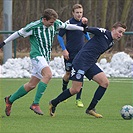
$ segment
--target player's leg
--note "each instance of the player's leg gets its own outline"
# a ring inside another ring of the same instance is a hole
[[[9,96],[5,97],[6,107],[5,112],[7,116],[10,116],[11,110],[12,105],[14,101],[24,96],[25,95],[31,90],[35,88],[39,81],[39,79],[35,78],[37,77],[32,76],[29,82],[21,86],[16,92]]]
[[[39,70],[41,71],[36,72],[35,76],[41,79],[41,80],[38,84],[38,85],[35,97],[33,103],[30,107],[30,109],[34,111],[36,113],[40,115],[43,115],[43,113],[40,108],[39,105],[40,100],[43,95],[45,90],[46,90],[47,85],[52,77],[52,73],[45,59],[46,58],[40,57],[38,57],[39,62],[36,64],[38,64],[38,68],[37,70],[41,69]]]
[[[51,71],[49,67],[46,67],[42,69],[42,78],[38,85],[35,97],[34,102],[35,104],[39,104],[41,98],[44,93],[44,92],[46,89],[48,83],[52,77],[52,75]]]
[[[63,78],[63,85],[62,89],[63,91],[67,89],[68,83],[69,83],[70,71],[66,71],[66,72]],[[77,95],[76,96],[76,102],[75,102],[78,108],[79,107],[83,107],[84,106],[82,101],[81,100],[82,86],[81,89]],[[67,98],[66,100],[63,101],[66,102],[67,102]],[[69,70],[70,70],[70,69],[69,68]]]
[[[49,106],[50,114],[51,116],[55,116],[55,109],[58,104],[66,99],[67,99],[74,95],[75,94],[76,94],[80,91],[82,84],[82,82],[74,81],[72,81],[72,87],[69,89],[67,89],[64,91],[54,99],[50,101]]]
[[[63,82],[62,87],[62,91],[66,90],[69,82],[70,72],[66,71],[66,72],[62,80]]]
[[[62,80],[63,84],[62,82],[62,91],[66,90],[69,82],[69,79],[72,66],[72,60],[70,59],[68,60],[64,59],[65,69],[66,72]]]
[[[68,87],[69,79],[72,66],[72,60],[71,59],[67,60],[64,58],[65,70],[66,72],[62,80],[62,91],[66,90]],[[66,103],[67,101],[67,99],[63,101]]]
[[[70,72],[66,71],[66,72],[62,80],[63,84],[62,85],[62,91],[66,90],[69,82]],[[64,103],[68,102],[67,101],[67,100],[68,99],[64,100]]]
[[[102,118],[102,115],[99,114],[95,112],[95,108],[98,102],[99,101],[100,101],[103,96],[105,92],[107,87],[108,87],[109,82],[106,76],[102,71],[97,65],[95,65],[89,70],[88,74],[92,76],[93,77],[92,79],[99,84],[99,85],[93,97],[91,102],[88,107],[86,111],[87,114],[90,114],[98,118]],[[88,75],[87,78],[88,76],[90,80],[90,78]]]
[[[77,71],[72,68],[71,73],[70,79],[72,80],[72,86],[71,88],[64,91],[54,99],[50,101],[49,105],[50,115],[53,116],[55,115],[55,109],[58,104],[64,100],[67,99],[75,94],[77,94],[80,90],[81,89],[84,75],[83,73],[79,73],[81,72],[77,70]]]
[[[103,96],[105,92],[108,85],[108,80],[103,72],[100,73],[94,76],[93,80],[97,82],[99,85],[95,93],[91,102],[86,111],[86,113],[88,113],[92,115],[93,115],[98,118],[102,118],[102,115],[96,113],[95,115],[95,110],[94,110],[96,106]]]
[[[72,63],[73,59],[69,59],[69,60],[64,59],[65,67],[66,72],[63,78],[63,84],[62,91],[66,90],[69,82],[70,73],[72,68]],[[83,107],[84,106],[81,100],[82,86],[80,91],[76,96],[76,102],[75,102],[78,107]],[[64,100],[64,102],[68,101],[66,100],[68,99]]]
[[[78,94],[77,92],[76,99],[76,103],[77,107],[84,107],[84,105],[81,99],[82,90],[83,88],[83,84],[80,90]]]

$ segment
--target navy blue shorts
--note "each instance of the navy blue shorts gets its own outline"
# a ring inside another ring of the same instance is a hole
[[[70,78],[70,80],[76,81],[83,82],[84,76],[84,75],[90,80],[97,74],[101,72],[104,72],[95,64],[89,68],[86,72],[83,70],[76,70],[72,67]]]
[[[72,68],[72,63],[73,59],[69,59],[69,60],[64,59],[65,69],[67,72],[71,72]]]

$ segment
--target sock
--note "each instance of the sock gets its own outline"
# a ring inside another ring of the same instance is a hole
[[[29,92],[26,92],[25,88],[24,90],[24,85],[22,86],[13,94],[11,96],[9,99],[9,100],[12,104],[14,101],[27,94]]]
[[[78,94],[77,92],[76,99],[76,100],[81,99],[82,87],[79,92]]]
[[[96,91],[92,100],[88,108],[86,109],[88,110],[92,110],[94,107],[95,109],[95,107],[100,99],[101,99],[104,94],[106,90],[107,89],[101,86],[99,86]]]
[[[52,105],[56,107],[57,105],[58,104],[63,101],[72,96],[69,90],[70,89],[67,89],[65,90],[56,98],[51,101]]]
[[[63,78],[63,82],[62,86],[63,84],[62,91],[63,91],[67,89],[67,84],[68,86],[69,81],[65,81]]]
[[[48,85],[43,82],[41,80],[38,85],[37,91],[35,96],[33,104],[34,103],[35,104],[39,104],[41,98],[44,93],[45,90],[47,86]]]

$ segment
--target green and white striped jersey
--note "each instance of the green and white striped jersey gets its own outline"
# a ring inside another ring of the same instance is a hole
[[[30,56],[31,58],[35,58],[37,56],[44,56],[47,61],[49,61],[51,57],[51,53],[53,41],[55,35],[59,28],[66,28],[66,24],[61,21],[57,19],[56,20],[53,25],[47,28],[42,22],[42,19],[38,20],[27,25],[25,27],[18,31],[18,34],[21,36],[25,37],[30,36],[30,46],[31,44]]]

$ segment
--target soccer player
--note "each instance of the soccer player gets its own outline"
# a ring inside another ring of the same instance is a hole
[[[63,52],[65,68],[66,72],[63,78],[62,91],[66,90],[69,82],[70,73],[72,68],[72,62],[75,56],[79,51],[85,43],[85,36],[88,41],[90,38],[88,31],[85,35],[82,31],[77,30],[73,31],[64,29],[60,29],[58,36],[58,40],[62,48]],[[74,6],[73,4],[72,13],[73,17],[66,21],[66,23],[71,24],[77,25],[80,26],[83,24],[81,23],[86,24],[88,21],[88,19],[84,17],[83,16],[83,8],[81,4],[75,4]],[[76,96],[76,104],[78,107],[82,107],[84,106],[81,100],[81,98],[82,88],[81,88],[79,93]],[[63,38],[64,35],[66,35],[66,48],[65,46]]]
[[[72,80],[72,86],[71,88],[64,91],[54,99],[49,102],[49,108],[50,114],[51,116],[55,116],[55,111],[58,104],[64,100],[70,97],[79,92],[82,86],[83,79],[84,75],[90,80],[92,79],[94,81],[99,85],[93,97],[91,102],[87,108],[85,113],[93,116],[97,118],[102,118],[103,116],[95,111],[95,108],[98,102],[103,96],[109,84],[109,80],[108,79],[104,73],[96,64],[97,61],[101,54],[108,50],[109,49],[114,45],[114,40],[119,40],[123,35],[126,29],[126,26],[120,22],[116,22],[112,27],[112,29],[113,30],[109,31],[103,28],[93,27],[86,27],[86,31],[90,32],[91,33],[95,35],[82,47],[82,48],[78,53],[74,59],[72,63],[73,66],[72,67],[70,79]]]
[[[11,109],[13,102],[27,94],[27,93],[35,88],[38,83],[38,86],[37,90],[33,103],[30,107],[30,109],[34,111],[36,114],[43,115],[43,113],[40,108],[39,103],[40,100],[52,76],[52,73],[48,64],[51,55],[51,51],[53,40],[57,30],[60,28],[64,28],[70,30],[79,30],[83,31],[84,29],[85,28],[69,24],[64,23],[61,21],[56,18],[58,18],[58,14],[52,9],[45,9],[43,15],[41,19],[34,22],[32,22],[25,27],[17,31],[10,36],[0,44],[0,48],[1,48],[7,43],[21,36],[24,37],[30,36],[30,43],[31,45],[30,56],[33,67],[32,71],[32,75],[30,81],[21,86],[16,92],[9,96],[5,97],[5,99],[6,107],[5,112],[7,116],[10,116],[11,110]]]

